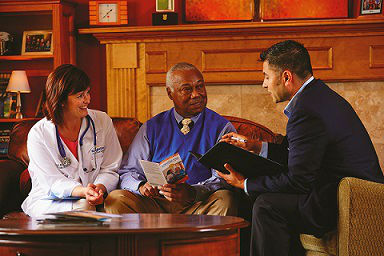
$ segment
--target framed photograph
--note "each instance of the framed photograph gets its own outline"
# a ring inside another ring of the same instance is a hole
[[[360,15],[378,14],[382,13],[382,4],[383,0],[360,0]]]
[[[24,31],[23,35],[22,46],[22,50],[21,54],[24,55],[39,55],[46,54],[48,55],[53,54],[53,40],[52,31],[47,30],[44,30],[40,31]]]
[[[156,0],[156,12],[174,12],[175,9],[174,4],[174,0]]]

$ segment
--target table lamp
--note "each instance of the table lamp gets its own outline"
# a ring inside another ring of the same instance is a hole
[[[6,89],[7,92],[16,92],[17,94],[16,109],[16,114],[15,118],[19,119],[23,118],[21,111],[21,100],[20,93],[29,93],[31,92],[28,81],[26,73],[26,71],[18,70],[14,70],[16,71],[12,71],[12,72],[8,85]]]

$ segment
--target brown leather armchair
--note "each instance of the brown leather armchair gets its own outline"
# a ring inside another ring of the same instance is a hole
[[[39,119],[34,120],[25,120],[15,125],[10,135],[8,158],[7,160],[0,160],[0,218],[6,215],[9,217],[19,217],[24,216],[19,213],[21,210],[20,206],[22,202],[28,194],[31,188],[31,182],[27,179],[25,180],[21,175],[28,165],[29,161],[26,144],[27,139],[27,135],[30,129]],[[235,117],[225,116],[235,127],[239,133],[253,138],[257,138],[266,141],[278,143],[282,138],[282,136],[274,133],[266,127],[248,120]],[[123,152],[126,152],[133,139],[141,125],[139,121],[133,118],[113,118],[113,123],[117,133]]]

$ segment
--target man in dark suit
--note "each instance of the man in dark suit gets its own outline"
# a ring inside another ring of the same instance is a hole
[[[260,55],[263,65],[264,80],[263,87],[267,88],[275,102],[290,101],[284,111],[288,118],[285,141],[280,145],[251,140],[238,134],[230,133],[224,136],[222,140],[287,165],[287,171],[274,176],[262,176],[252,179],[246,179],[229,165],[225,165],[230,174],[217,173],[231,185],[244,189],[248,195],[257,197],[253,206],[251,245],[251,255],[303,255],[303,250],[298,238],[300,233],[312,234],[319,237],[336,227],[337,217],[337,187],[342,178],[348,176],[384,183],[384,179],[375,150],[366,129],[349,103],[320,80],[314,78],[308,52],[303,45],[295,41],[288,40],[274,45]],[[240,138],[244,140],[236,140],[232,137]]]

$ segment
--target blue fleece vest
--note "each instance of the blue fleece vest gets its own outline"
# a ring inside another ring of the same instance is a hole
[[[151,157],[151,161],[156,162],[160,162],[170,156],[178,152],[182,160],[189,178],[187,181],[188,184],[194,184],[206,180],[212,176],[211,170],[200,164],[189,152],[190,151],[203,154],[211,148],[215,144],[220,133],[228,122],[227,120],[215,112],[207,108],[202,111],[201,115],[189,133],[185,135],[181,133],[174,115],[174,110],[173,109],[163,112],[148,120],[147,125],[147,136],[149,140]]]

